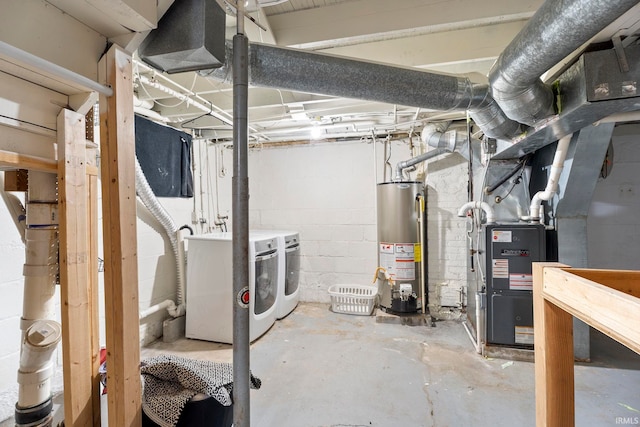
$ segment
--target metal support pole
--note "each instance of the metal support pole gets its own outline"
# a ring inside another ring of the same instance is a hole
[[[233,154],[234,172],[232,183],[233,239],[233,366],[234,383],[233,385],[234,427],[250,427],[250,370],[249,305],[245,297],[249,291],[249,269],[248,248],[249,240],[248,217],[248,69],[248,39],[243,33],[241,5],[239,1],[238,20],[238,32],[233,39],[233,124],[234,146]]]

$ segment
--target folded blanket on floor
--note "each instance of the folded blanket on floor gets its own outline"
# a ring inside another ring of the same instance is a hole
[[[199,392],[212,397],[225,406],[232,405],[233,369],[232,364],[190,359],[172,355],[163,355],[143,360],[141,364],[141,371],[143,382],[142,408],[147,416],[154,422],[162,427],[174,427],[178,421],[183,409],[188,401]],[[250,374],[251,388],[259,389],[262,381]]]

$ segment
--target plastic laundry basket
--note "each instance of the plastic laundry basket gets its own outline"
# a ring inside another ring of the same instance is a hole
[[[328,291],[331,298],[331,305],[332,311],[339,313],[359,315],[370,315],[374,309],[377,293],[377,288],[372,286],[348,284],[331,285]]]

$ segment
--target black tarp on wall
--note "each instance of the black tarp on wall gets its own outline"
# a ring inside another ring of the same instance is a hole
[[[135,120],[135,145],[137,158],[151,188],[157,197],[193,197],[193,180],[191,170],[191,159],[190,155],[192,142],[192,137],[188,134],[173,128],[161,125],[136,115]]]

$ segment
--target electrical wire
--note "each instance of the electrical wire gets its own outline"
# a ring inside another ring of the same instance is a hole
[[[203,170],[206,166],[205,157],[203,153],[203,144],[206,151],[206,143],[207,142],[203,141],[199,148],[200,162],[205,165],[200,167],[199,170],[200,197],[200,215],[197,216],[197,225],[200,226],[200,232],[203,232],[203,225],[200,219],[204,213],[204,208],[205,188],[203,184]]]
[[[468,164],[468,200],[469,202],[473,201],[473,154],[471,133],[470,118],[468,110],[467,112],[467,118],[466,122],[467,130],[468,152],[469,157]]]
[[[508,189],[507,193],[502,196],[496,196],[496,203],[499,203],[507,197],[508,197],[517,184],[521,183],[522,182],[522,178],[525,166],[526,166],[526,162],[523,162],[522,166],[521,167],[520,172],[516,178],[512,180],[512,184],[510,188]]]
[[[207,200],[207,215],[208,217],[207,222],[209,231],[212,231],[211,223],[212,225],[211,219],[214,218],[214,212],[215,208],[213,199],[214,195],[214,186],[212,182],[211,163],[209,156],[210,151],[210,147],[207,145],[206,155],[207,159],[207,170],[206,174],[207,182],[207,190],[208,195]],[[215,219],[214,222],[215,225]]]
[[[192,144],[190,152],[191,160],[191,168],[192,176],[196,177],[196,161],[195,150],[195,146]],[[197,197],[195,197],[196,192],[194,190],[193,205],[193,212],[195,213],[197,210]],[[197,140],[198,148],[202,142],[198,141]],[[195,187],[195,182],[194,185]]]
[[[390,162],[392,147],[391,142],[390,135],[387,135],[387,136],[384,143],[386,148],[388,144],[388,155],[386,159],[385,160],[385,172],[388,167],[389,170],[389,176],[393,178],[393,170],[392,166]],[[386,180],[386,172],[385,174],[385,182]]]

